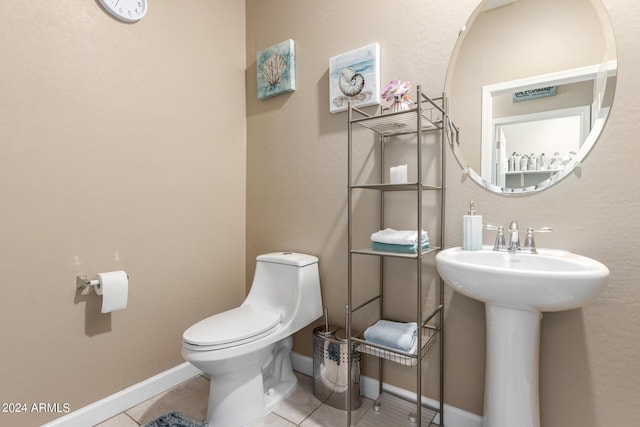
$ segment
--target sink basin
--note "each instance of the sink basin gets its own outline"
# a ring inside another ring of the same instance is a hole
[[[539,344],[541,312],[566,310],[582,307],[596,298],[604,289],[610,271],[600,262],[562,250],[539,249],[537,254],[498,252],[486,246],[480,251],[465,251],[458,247],[440,251],[436,257],[436,267],[443,280],[457,292],[485,303],[487,334],[483,426],[488,427],[540,427],[539,396]]]
[[[605,287],[610,270],[598,261],[563,250],[538,249],[538,254],[515,253],[494,251],[487,245],[482,251],[467,251],[460,248],[453,248],[442,251],[436,257],[437,268],[443,280],[460,293],[477,300],[506,307],[544,311],[559,311],[582,307],[597,297]]]

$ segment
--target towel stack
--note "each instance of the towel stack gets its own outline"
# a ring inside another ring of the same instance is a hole
[[[416,230],[396,230],[389,228],[371,234],[372,246],[372,250],[380,251],[402,253],[418,253],[418,244],[421,245],[423,252],[429,248],[429,239],[426,231],[422,231],[420,239]]]
[[[412,322],[404,323],[385,320],[379,320],[373,325],[367,328],[364,333],[365,339],[371,342],[407,352],[416,353],[417,347],[417,322]]]

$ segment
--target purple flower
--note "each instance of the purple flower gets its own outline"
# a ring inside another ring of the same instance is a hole
[[[409,91],[411,87],[410,82],[403,82],[399,79],[394,79],[389,82],[381,95],[386,101],[390,101],[397,97],[403,97]]]

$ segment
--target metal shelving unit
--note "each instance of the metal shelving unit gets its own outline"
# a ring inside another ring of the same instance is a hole
[[[443,246],[444,232],[445,178],[445,150],[448,134],[453,128],[449,125],[444,97],[430,99],[417,86],[417,103],[411,110],[397,112],[384,112],[378,115],[371,115],[350,105],[348,109],[348,301],[346,309],[346,322],[348,349],[378,357],[380,396],[373,409],[374,415],[369,419],[367,415],[358,422],[358,426],[394,425],[429,426],[439,414],[439,424],[444,426],[443,413],[443,381],[444,347],[443,338],[444,316],[444,282],[438,277],[439,287],[434,309],[425,315],[423,297],[423,262],[428,257],[432,257]],[[430,247],[424,250],[419,243],[415,254],[376,251],[370,248],[353,248],[354,216],[354,192],[379,192],[380,206],[380,230],[393,225],[385,224],[385,192],[414,192],[416,199],[415,226],[419,236],[423,226],[423,193],[435,192],[440,210],[429,214],[439,216],[439,232],[437,241],[433,241],[430,233]],[[389,259],[400,259],[416,268],[416,311],[415,320],[419,326],[416,353],[406,352],[374,343],[355,335],[352,327],[354,314],[366,307],[377,302],[379,307],[379,319],[385,318],[384,287],[384,261]],[[371,130],[378,137],[380,146],[380,169],[379,182],[371,184],[354,183],[353,168],[354,126]],[[417,181],[401,184],[385,184],[385,150],[389,141],[397,141],[402,134],[404,142],[415,142],[416,150]],[[402,400],[399,404],[397,398],[382,390],[384,380],[383,359],[416,369],[416,397],[415,401]],[[377,295],[354,306],[354,257],[379,257],[379,289]],[[439,337],[439,400],[436,408],[422,403],[422,360],[429,354]],[[429,153],[440,169],[434,182],[424,183],[424,175],[423,140],[426,134],[436,132],[439,143],[429,149],[438,153]],[[347,409],[347,425],[352,426],[352,411],[349,403]],[[399,406],[405,408],[404,419],[400,414]],[[380,416],[383,407],[389,408],[384,416]],[[351,378],[351,364],[347,378]],[[349,394],[352,385],[349,381]]]

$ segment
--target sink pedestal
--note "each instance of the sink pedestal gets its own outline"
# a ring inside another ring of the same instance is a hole
[[[539,398],[539,341],[541,312],[534,310],[522,310],[503,307],[489,303],[485,303],[487,330],[484,408],[483,427],[540,427]]]

